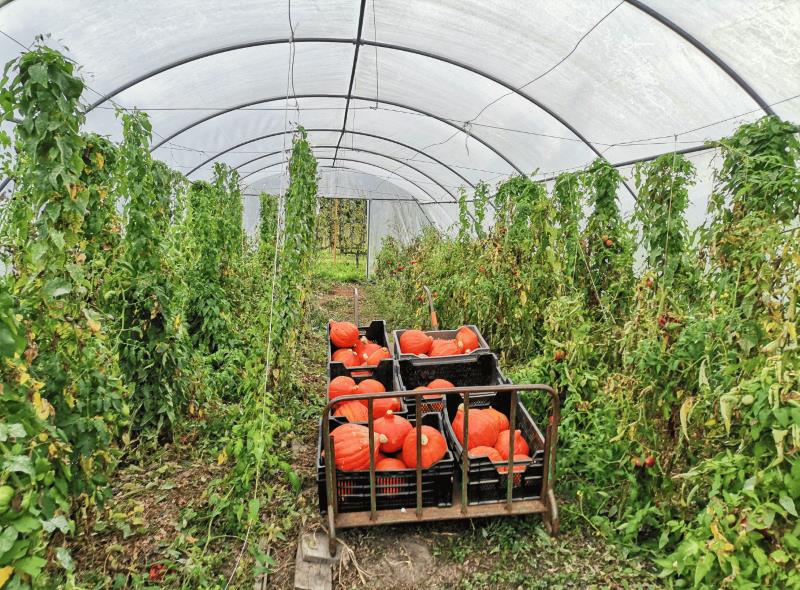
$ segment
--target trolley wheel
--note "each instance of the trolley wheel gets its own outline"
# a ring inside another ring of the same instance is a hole
[[[555,536],[559,534],[560,530],[560,521],[557,503],[552,489],[547,492],[547,499],[546,503],[548,510],[543,516],[543,521],[545,529],[550,536]]]

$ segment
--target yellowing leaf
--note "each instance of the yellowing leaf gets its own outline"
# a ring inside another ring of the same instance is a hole
[[[13,572],[13,568],[10,566],[5,566],[0,568],[0,588],[2,588],[10,578]]]
[[[64,399],[70,409],[74,408],[75,404],[75,399],[71,392],[66,390],[63,392]]]
[[[520,304],[524,306],[526,304],[527,300],[527,294],[524,290],[520,290],[519,296],[520,300]]]
[[[32,395],[32,401],[37,417],[42,420],[46,420],[54,411],[53,408],[47,400],[41,397],[38,391]]]
[[[788,430],[778,429],[772,429],[772,434],[774,442],[775,443],[778,456],[776,461],[779,463],[783,461],[784,457],[784,440],[788,434]]]
[[[693,398],[690,397],[685,400],[681,406],[680,411],[680,415],[681,431],[684,437],[688,440],[688,422],[691,412],[693,405]]]
[[[725,424],[726,432],[730,433],[733,405],[733,401],[738,398],[729,394],[726,394],[720,397],[720,410]]]
[[[227,454],[226,449],[223,449],[219,454],[217,459],[218,465],[222,465],[227,459]]]
[[[91,319],[87,319],[87,324],[90,330],[93,334],[97,334],[101,330],[101,326],[100,323],[95,320]]]

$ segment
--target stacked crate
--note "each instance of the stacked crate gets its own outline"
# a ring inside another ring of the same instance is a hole
[[[511,383],[503,374],[496,357],[476,326],[466,326],[478,336],[479,347],[467,354],[433,357],[403,353],[399,346],[400,337],[406,330],[393,331],[393,343],[388,340],[384,320],[377,320],[364,327],[359,327],[359,334],[392,351],[392,358],[384,359],[372,366],[347,367],[330,359],[337,348],[328,340],[328,382],[338,376],[350,376],[358,383],[367,377],[380,381],[388,391],[404,392],[408,395],[400,395],[401,409],[394,413],[406,417],[414,426],[419,418],[424,425],[432,426],[443,434],[449,448],[445,457],[422,472],[422,506],[452,506],[454,490],[462,489],[461,468],[463,449],[453,430],[452,420],[464,398],[459,392],[421,398],[419,412],[412,391],[437,379],[444,379],[457,387],[506,385]],[[531,460],[514,462],[512,496],[514,500],[527,500],[541,497],[544,471],[544,436],[516,395],[516,430],[520,430],[530,449]],[[506,500],[508,474],[506,465],[491,462],[487,457],[469,458],[467,491],[469,504],[498,503]],[[376,510],[409,509],[417,506],[417,474],[415,468],[389,471],[375,471]],[[344,471],[336,469],[337,512],[361,512],[370,510],[370,471]],[[510,418],[511,396],[490,392],[469,395],[469,409],[492,407]],[[319,429],[317,475],[321,513],[328,511],[322,422]],[[436,339],[454,339],[457,330],[432,330],[425,333]],[[348,421],[344,418],[331,416],[328,423],[331,432]]]

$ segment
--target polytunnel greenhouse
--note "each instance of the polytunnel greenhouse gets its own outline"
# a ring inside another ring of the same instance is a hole
[[[800,588],[800,354],[797,337],[800,284],[800,7],[798,0],[622,0],[514,2],[351,0],[172,2],[0,0],[0,257],[0,589],[261,588]]]

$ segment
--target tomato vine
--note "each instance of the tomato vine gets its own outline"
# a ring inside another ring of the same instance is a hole
[[[0,556],[0,566],[15,568],[17,587],[48,586],[45,554],[47,538],[56,530],[71,531],[73,497],[89,504],[104,500],[106,477],[116,462],[116,436],[128,418],[127,393],[120,376],[116,353],[110,343],[107,319],[93,305],[93,286],[86,268],[86,219],[89,212],[102,207],[100,193],[85,186],[87,138],[79,133],[83,118],[77,105],[84,85],[74,75],[74,66],[55,51],[42,47],[25,54],[6,68],[1,99],[4,120],[16,114],[21,121],[14,128],[17,162],[14,174],[17,184],[4,230],[10,243],[11,270],[3,280],[16,303],[15,308],[27,342],[21,356],[17,340],[11,367],[4,367],[4,378],[16,384],[11,390],[16,394],[0,426],[9,445],[3,444],[3,479],[9,478],[15,491],[11,510],[0,516],[5,540],[12,539]],[[96,240],[97,227],[89,225]]]
[[[113,286],[120,332],[119,345],[120,364],[127,381],[134,388],[131,398],[133,426],[137,433],[146,430],[152,435],[164,434],[176,422],[185,404],[185,385],[183,373],[187,362],[188,351],[185,334],[177,307],[172,261],[174,257],[165,238],[168,234],[176,177],[163,163],[153,161],[149,151],[151,128],[147,115],[137,112],[122,115],[123,139],[117,155],[119,191],[127,197],[124,205],[125,231],[122,254]]]
[[[310,265],[314,249],[317,196],[317,164],[307,140],[305,130],[301,127],[294,138],[292,153],[289,163],[289,185],[285,195],[282,237],[279,256],[280,266],[274,294],[274,310],[272,317],[270,378],[273,384],[285,389],[291,382],[291,371],[303,307],[307,294],[310,276]]]

